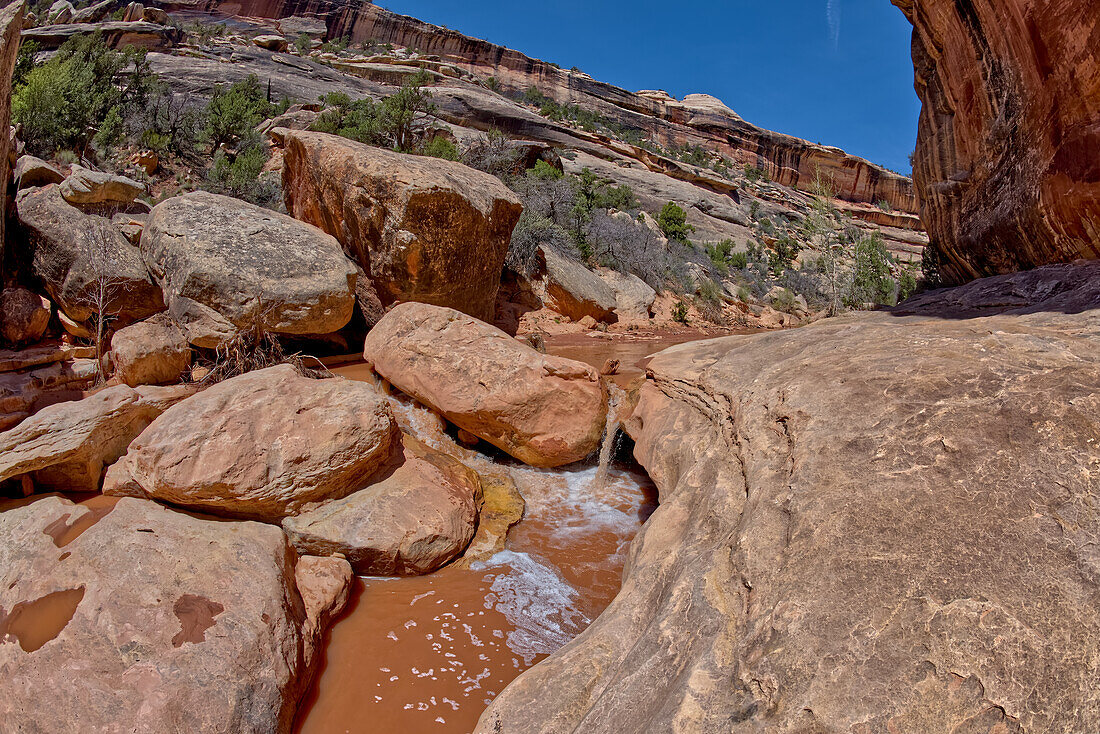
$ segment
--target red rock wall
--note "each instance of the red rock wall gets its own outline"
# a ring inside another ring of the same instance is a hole
[[[1100,257],[1100,3],[1095,0],[892,0],[914,24],[913,51],[916,90],[923,103],[919,124],[914,177],[921,204],[921,215],[949,282],[959,282],[990,274],[1020,270],[1049,263]]]
[[[14,67],[20,41],[24,7],[22,2],[12,2],[0,11],[0,79],[2,83],[0,87],[0,182],[4,182],[5,188],[0,189],[0,288],[3,288],[3,264],[5,249],[5,233],[4,224],[8,202],[6,194],[6,188],[10,173],[10,141],[9,134],[11,103],[11,77]]]

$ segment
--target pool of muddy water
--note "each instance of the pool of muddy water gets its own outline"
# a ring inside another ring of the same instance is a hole
[[[436,416],[402,395],[390,397],[402,428],[434,447],[447,451],[483,474],[508,473],[527,503],[524,519],[510,531],[505,550],[468,568],[449,566],[422,578],[358,578],[347,610],[330,631],[322,668],[298,715],[298,734],[471,732],[484,708],[511,680],[582,632],[617,594],[629,542],[656,505],[656,489],[642,470],[630,462],[612,462],[602,482],[594,465],[539,471],[498,455],[491,457],[456,445]],[[620,359],[628,376],[641,374],[637,361],[676,342],[621,343],[547,342],[549,351],[600,366],[609,356]],[[367,375],[362,365],[349,365],[335,371],[354,380]]]

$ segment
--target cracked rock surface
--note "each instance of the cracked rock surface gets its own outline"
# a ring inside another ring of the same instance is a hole
[[[620,595],[585,633],[513,682],[482,716],[478,732],[1079,732],[1100,730],[1100,694],[1095,683],[1100,654],[1100,389],[1100,264],[1052,267],[989,279],[915,299],[900,310],[847,316],[790,331],[685,344],[656,355],[628,429],[637,441],[635,453],[660,488],[660,506],[633,542]]]

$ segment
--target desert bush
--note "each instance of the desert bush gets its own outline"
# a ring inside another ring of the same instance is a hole
[[[422,153],[427,156],[453,161],[459,161],[460,155],[457,146],[449,139],[440,135],[431,138],[424,146]]]
[[[890,257],[880,233],[876,232],[855,244],[854,255],[855,259],[850,289],[845,300],[847,305],[852,308],[863,308],[865,304],[888,305],[894,301],[895,284],[891,276]]]
[[[729,267],[733,269],[740,270],[745,269],[748,265],[749,261],[747,252],[732,252],[728,259]]]
[[[917,279],[910,271],[908,267],[903,267],[900,272],[897,282],[898,293],[897,298],[898,302],[904,301],[916,292],[918,285]]]
[[[12,120],[22,126],[24,142],[32,154],[50,158],[59,148],[83,151],[113,107],[122,118],[129,107],[144,104],[153,76],[149,70],[144,51],[129,48],[121,52],[108,49],[100,35],[95,34],[71,38],[51,58],[39,65],[24,60],[22,81],[12,94]]]
[[[771,299],[771,304],[774,309],[787,313],[793,314],[798,308],[797,295],[787,288],[782,288],[774,294]]]
[[[619,271],[632,273],[656,289],[662,289],[668,272],[668,256],[661,244],[657,234],[644,224],[633,218],[621,215],[609,215],[604,212],[598,212],[593,217],[586,230],[586,237],[593,249],[594,259],[602,265]]]
[[[309,129],[339,135],[367,144],[388,147],[401,152],[418,152],[423,142],[414,127],[435,108],[430,101],[431,93],[423,87],[432,79],[426,72],[421,71],[409,80],[396,92],[377,103],[367,98],[352,101],[345,93],[331,93],[321,96],[325,109]]]
[[[312,39],[307,33],[301,33],[295,40],[294,46],[299,55],[303,56],[307,56],[312,47]]]
[[[759,167],[748,164],[744,165],[744,174],[746,179],[750,182],[764,181],[765,183],[770,182],[766,171],[763,167]]]
[[[205,134],[215,151],[225,145],[235,145],[247,135],[261,122],[274,114],[277,107],[270,102],[256,75],[250,75],[246,78],[230,85],[219,85],[215,87],[212,98],[206,108]]]
[[[771,271],[774,276],[780,275],[790,267],[800,251],[802,250],[802,244],[788,235],[785,235],[777,239],[769,256],[769,266]]]
[[[572,247],[572,239],[564,229],[548,217],[540,215],[529,210],[524,210],[512,234],[506,258],[506,264],[512,269],[527,276],[533,275],[537,270],[537,251],[540,246],[549,246],[560,252],[564,252]]]
[[[686,211],[670,200],[662,208],[656,218],[659,227],[668,239],[687,243],[689,235],[695,231],[694,226],[686,223]]]
[[[262,176],[262,169],[267,160],[267,152],[259,135],[253,132],[240,142],[235,153],[222,149],[217,150],[207,174],[207,189],[236,197],[263,206],[270,206],[278,202],[281,194],[281,187],[275,176]]]
[[[462,162],[469,166],[506,180],[513,175],[519,165],[520,152],[508,146],[508,137],[498,129],[492,128],[470,145],[462,157]],[[539,170],[539,177],[551,176],[561,178],[561,173],[541,160],[535,165],[550,169],[553,174],[547,174],[543,169]]]
[[[688,316],[688,305],[682,300],[678,300],[672,310],[672,317],[674,321],[687,325],[689,323]]]

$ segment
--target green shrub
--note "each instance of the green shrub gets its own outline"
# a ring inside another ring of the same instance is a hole
[[[922,251],[921,269],[922,277],[922,287],[929,289],[940,288],[943,284],[943,280],[941,270],[941,255],[934,245],[929,244],[924,247]]]
[[[876,206],[881,210],[885,212],[891,212],[892,208],[889,203],[885,200],[880,200],[876,202]]]
[[[430,80],[431,76],[422,70],[409,80],[396,92],[378,103],[368,98],[353,101],[345,93],[331,93],[321,96],[325,108],[310,129],[340,135],[366,144],[389,147],[402,152],[413,152],[420,146],[420,141],[414,133],[413,127],[418,116],[430,113],[434,108],[430,101],[431,93],[423,88]]]
[[[231,85],[219,85],[215,87],[212,97],[206,109],[206,124],[205,133],[215,151],[225,145],[233,145],[244,138],[261,122],[273,114],[276,106],[268,101],[266,93],[256,75],[249,75],[246,79],[236,82]]]
[[[743,270],[747,267],[749,262],[748,253],[744,252],[734,252],[730,254],[728,261],[731,268],[739,270]]]
[[[771,301],[772,307],[779,311],[787,313],[793,313],[797,310],[798,306],[797,296],[790,290],[786,288],[782,288],[773,295]]]
[[[768,180],[766,172],[763,168],[747,164],[744,167],[745,178],[750,182],[754,182],[762,180],[766,183]]]
[[[278,199],[280,188],[271,177],[261,177],[262,169],[267,160],[267,154],[262,141],[257,134],[253,133],[240,142],[238,153],[232,154],[220,149],[215,152],[213,162],[207,174],[208,188],[217,192],[229,195],[262,205],[269,205]]]
[[[918,285],[917,281],[915,277],[908,268],[903,268],[899,274],[898,283],[898,295],[897,300],[900,302],[905,300],[911,296],[917,289]]]
[[[22,126],[24,141],[32,154],[48,158],[60,148],[83,149],[112,108],[117,108],[122,118],[126,109],[143,103],[152,76],[145,61],[145,52],[129,48],[122,52],[114,51],[106,47],[99,33],[71,38],[49,60],[35,67],[25,55],[21,71],[22,83],[12,94],[12,120]]]
[[[686,212],[674,202],[670,201],[664,205],[656,218],[657,224],[668,239],[684,243],[689,241],[688,236],[695,231],[694,226],[686,223]]]
[[[672,317],[674,321],[687,325],[689,323],[688,316],[688,307],[684,301],[678,300],[672,310]]]
[[[773,275],[777,276],[781,274],[791,266],[798,254],[802,249],[802,245],[787,234],[777,239],[769,256],[769,267]]]
[[[887,305],[893,303],[895,291],[895,284],[890,274],[890,257],[880,233],[876,232],[857,243],[854,250],[855,260],[850,291],[845,300],[850,307],[861,308],[866,304]]]
[[[93,142],[97,148],[109,152],[123,141],[125,134],[124,123],[118,105],[111,107],[99,127],[98,131],[93,138]]]
[[[541,180],[557,180],[562,179],[564,173],[545,161],[540,159],[536,162],[535,166],[527,171],[527,175],[533,178]]]
[[[303,56],[307,56],[312,47],[312,39],[307,33],[301,33],[296,39],[294,45],[299,55]]]
[[[449,139],[440,135],[437,135],[429,140],[423,150],[423,154],[427,156],[453,161],[457,161],[461,158],[458,149],[454,143]]]

